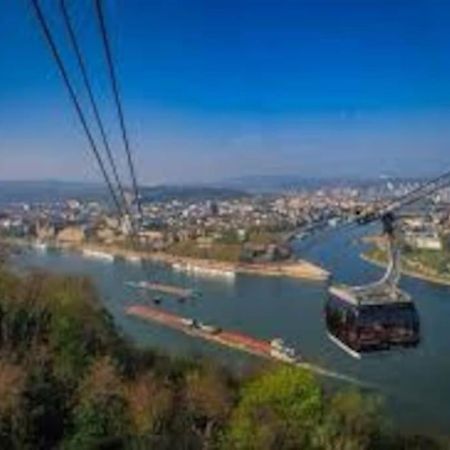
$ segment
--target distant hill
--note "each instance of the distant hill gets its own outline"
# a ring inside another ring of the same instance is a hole
[[[214,186],[242,190],[253,193],[266,193],[302,189],[311,190],[323,187],[331,187],[348,186],[361,187],[385,184],[388,180],[396,182],[401,181],[406,181],[407,179],[384,177],[362,178],[353,177],[325,178],[320,177],[314,178],[295,175],[255,175],[232,178],[215,183]],[[419,181],[416,179],[408,179],[408,181]]]
[[[12,202],[19,202],[34,203],[39,202],[62,201],[72,198],[95,200],[105,200],[107,196],[106,188],[99,184],[93,183],[71,182],[66,182],[55,180],[46,180],[42,181],[0,181],[0,204]]]
[[[45,181],[0,181],[0,204],[15,202],[35,203],[41,202],[64,201],[73,198],[84,200],[107,201],[111,201],[108,191],[104,185],[95,183],[67,182],[52,180]],[[200,200],[215,200],[242,197],[248,194],[240,190],[228,188],[191,185],[185,186],[181,186],[161,185],[152,187],[140,187],[140,193],[144,201],[164,201],[176,199],[187,200],[185,199]]]
[[[141,188],[141,195],[144,201],[168,201],[176,199],[181,200],[191,200],[195,201],[208,200],[220,200],[243,197],[250,195],[247,192],[233,188],[197,185],[178,186],[166,185],[160,185],[162,186],[148,187]]]
[[[330,187],[347,186],[362,187],[386,184],[388,180],[393,182],[408,181],[420,181],[416,179],[407,179],[382,177],[369,179],[347,178],[305,178],[298,175],[258,175],[227,179],[219,182],[204,184],[141,186],[140,190],[143,201],[169,201],[174,199],[199,201],[204,200],[217,200],[243,197],[260,193],[275,193],[284,191],[304,189],[311,190],[323,187]],[[0,181],[0,205],[9,202],[27,202],[32,203],[39,202],[62,201],[72,198],[76,198],[82,200],[111,201],[109,194],[104,184],[97,183],[67,182],[55,180],[46,180],[42,181]]]

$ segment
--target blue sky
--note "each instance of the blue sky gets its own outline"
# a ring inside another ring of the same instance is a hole
[[[148,183],[215,180],[249,174],[295,174],[307,176],[375,176],[385,173],[409,176],[430,175],[450,165],[450,1],[335,1],[177,0],[105,0],[105,6],[115,54],[117,58],[120,84],[140,181]],[[36,25],[28,0],[0,0],[3,13],[0,17],[0,179],[57,178],[75,180],[98,180],[99,174],[58,75]],[[89,68],[122,168],[125,162],[114,120],[113,108],[90,0],[67,0],[89,62]],[[69,65],[75,70],[61,24],[57,0],[41,0]],[[74,70],[74,81],[81,86]]]

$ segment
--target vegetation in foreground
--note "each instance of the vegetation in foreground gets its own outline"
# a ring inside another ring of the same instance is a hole
[[[380,420],[379,401],[356,392],[325,393],[310,373],[281,365],[244,378],[238,378],[220,367],[205,361],[172,359],[149,350],[138,349],[125,341],[116,330],[111,318],[103,308],[90,281],[86,278],[61,276],[38,272],[20,276],[2,267],[0,271],[0,449],[172,449],[292,450],[297,449],[357,450],[362,449],[445,449],[445,444],[429,438],[396,434],[386,428]]]

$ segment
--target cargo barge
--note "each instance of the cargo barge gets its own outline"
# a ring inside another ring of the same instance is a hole
[[[159,283],[154,283],[145,281],[141,281],[137,282],[130,281],[126,283],[126,284],[132,287],[149,290],[163,294],[172,295],[180,298],[187,299],[193,297],[195,293],[193,289],[184,288],[177,286],[170,285]]]
[[[274,339],[271,341],[261,340],[238,332],[222,330],[221,328],[213,325],[203,324],[195,319],[187,318],[156,308],[140,305],[135,305],[126,309],[127,314],[158,323],[180,331],[191,336],[198,337],[225,346],[243,351],[258,356],[277,360],[290,363],[297,363],[301,362],[301,358],[297,355],[294,349],[285,345],[281,339]]]
[[[374,388],[374,386],[349,376],[335,372],[306,361],[301,356],[296,353],[294,349],[285,345],[282,339],[277,338],[270,341],[262,340],[237,332],[223,330],[219,327],[213,325],[203,324],[195,319],[183,317],[157,308],[140,305],[134,305],[126,308],[126,314],[132,316],[157,323],[179,331],[190,336],[203,339],[217,344],[242,351],[257,356],[293,365],[310,371],[320,376],[366,388]]]

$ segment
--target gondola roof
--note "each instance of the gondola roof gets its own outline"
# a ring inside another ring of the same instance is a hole
[[[412,303],[411,297],[404,291],[398,288],[393,290],[384,288],[380,288],[379,290],[374,290],[366,291],[364,288],[352,287],[344,285],[338,285],[334,286],[331,286],[329,290],[330,294],[345,302],[352,304],[356,306],[369,305],[405,304]]]

